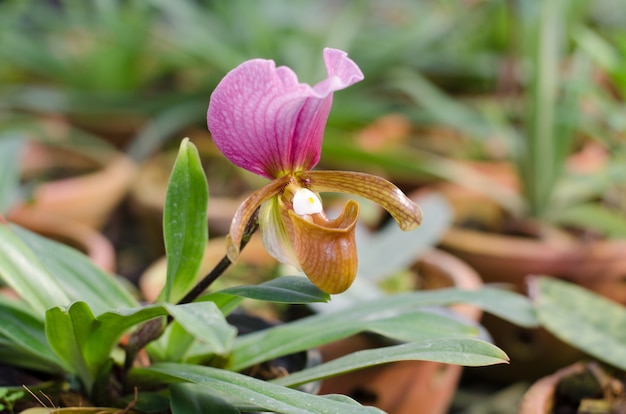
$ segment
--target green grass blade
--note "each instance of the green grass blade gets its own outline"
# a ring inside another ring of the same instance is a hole
[[[273,383],[286,386],[295,386],[368,367],[391,362],[410,360],[430,361],[468,366],[479,366],[490,365],[509,362],[506,354],[494,345],[477,339],[461,338],[441,338],[409,343],[387,347],[359,351],[323,364],[274,380]]]

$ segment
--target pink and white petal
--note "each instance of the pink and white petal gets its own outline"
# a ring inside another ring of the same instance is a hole
[[[275,178],[288,172],[314,167],[319,160],[323,132],[332,102],[332,93],[362,79],[361,71],[343,52],[327,48],[325,55],[329,78],[313,87],[299,83],[296,74],[287,67],[275,67],[274,61],[257,59],[245,62],[227,74],[212,94],[207,114],[207,123],[217,146],[231,162],[245,169],[268,178]]]
[[[387,210],[395,220],[403,231],[408,231],[420,226],[422,219],[422,213],[421,208],[404,194],[400,189],[390,182],[380,177],[364,173],[344,171],[308,171],[297,174],[297,179],[313,191],[318,192],[335,192],[351,194],[361,196],[375,202]]]
[[[336,49],[326,48],[323,53],[328,77],[315,85],[312,89],[312,95],[304,103],[301,110],[292,142],[291,158],[292,171],[312,169],[319,161],[324,131],[331,107],[334,92],[348,87],[364,78],[363,74],[355,62],[348,58],[347,53]]]

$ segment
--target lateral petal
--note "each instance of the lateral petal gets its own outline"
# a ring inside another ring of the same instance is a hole
[[[422,212],[420,207],[406,196],[400,189],[390,182],[380,177],[365,173],[344,171],[306,171],[297,174],[297,179],[307,187],[316,192],[335,192],[346,193],[361,196],[375,202],[387,210],[396,221],[403,231],[408,231],[420,226],[422,219]]]
[[[227,237],[227,255],[233,263],[239,256],[240,246],[245,229],[249,221],[253,216],[256,210],[264,203],[280,193],[289,182],[292,177],[284,176],[272,181],[254,192],[241,204],[235,213],[232,220],[229,233]]]

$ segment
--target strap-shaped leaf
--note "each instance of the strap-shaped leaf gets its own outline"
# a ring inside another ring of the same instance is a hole
[[[26,302],[33,308],[35,314],[43,319],[47,309],[57,306],[65,306],[69,304],[70,300],[63,290],[58,281],[45,267],[36,253],[32,251],[16,232],[16,227],[0,220],[0,278],[10,287]]]
[[[194,285],[208,237],[207,218],[208,186],[197,149],[186,137],[181,143],[178,155],[170,177],[166,197],[163,220],[164,236],[167,259],[167,274],[165,286],[159,297],[159,301],[176,302],[182,298]]]
[[[127,289],[115,276],[106,273],[96,266],[87,256],[72,248],[24,229],[17,226],[12,226],[15,233],[35,254],[69,299],[68,303],[72,301],[85,301],[96,315],[117,307],[137,307],[138,303]]]
[[[34,369],[45,372],[57,373],[63,369],[63,361],[58,358],[49,345],[45,335],[44,323],[25,307],[18,302],[8,300],[0,294],[0,315],[2,315],[2,323],[0,323],[0,361],[25,368]]]
[[[278,326],[262,331],[238,337],[235,342],[230,368],[237,371],[254,364],[280,356],[308,349],[364,331],[374,331],[398,339],[406,339],[406,325],[399,322],[404,316],[431,306],[441,306],[459,303],[469,303],[522,326],[532,327],[538,325],[530,301],[521,295],[503,290],[486,288],[479,291],[467,291],[455,289],[444,289],[432,291],[420,291],[390,296],[357,304],[349,308],[330,313],[316,315],[287,324]],[[467,332],[458,329],[443,332],[450,337],[467,337]],[[427,325],[421,326],[417,324],[413,328],[413,339],[417,338],[421,329],[428,329]],[[424,335],[432,334],[429,329]]]
[[[223,315],[214,303],[210,302],[199,302],[190,304],[176,306],[172,305],[166,306],[169,312],[186,332],[190,334],[192,338],[201,342],[206,345],[204,349],[213,354],[223,355],[229,352],[237,332],[235,328],[227,323]],[[173,337],[172,342],[177,341]]]
[[[168,363],[158,363],[146,368],[133,369],[130,374],[132,380],[178,382],[182,381],[199,385],[206,388],[206,392],[216,395],[242,411],[265,411],[293,414],[342,413],[351,414],[383,413],[378,409],[373,407],[363,407],[351,400],[343,399],[331,399],[306,393],[277,385],[241,374],[205,366]]]
[[[468,366],[482,366],[508,362],[508,357],[503,351],[494,345],[480,340],[467,338],[438,338],[381,348],[371,349],[356,352],[320,365],[273,380],[277,384],[287,386],[295,386],[379,364],[408,360],[430,361]]]
[[[210,393],[206,392],[206,388],[194,384],[184,383],[179,383],[170,385],[170,406],[173,414],[186,414],[190,413],[203,414],[240,414],[240,411],[226,401]]]
[[[202,300],[212,300],[214,295],[217,296],[226,294],[236,296],[278,303],[284,303],[299,304],[317,302],[326,302],[330,299],[329,295],[313,285],[307,278],[296,276],[284,276],[256,285],[249,285],[230,287],[208,295],[204,296]]]
[[[535,295],[534,300],[538,318],[543,326],[560,339],[607,363],[626,370],[626,308],[579,286],[550,277],[539,277],[531,279],[531,291]]]

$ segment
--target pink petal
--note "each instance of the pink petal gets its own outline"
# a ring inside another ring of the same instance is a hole
[[[272,60],[255,59],[245,62],[227,74],[213,92],[207,114],[207,122],[215,143],[228,159],[236,165],[267,178],[275,178],[285,173],[313,168],[319,161],[324,130],[332,102],[333,92],[347,87],[363,79],[360,69],[343,51],[326,48],[323,53],[329,77],[312,87],[298,82],[297,76],[289,67],[277,67]]]

